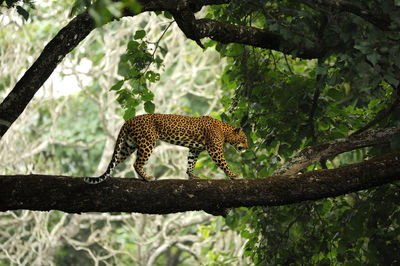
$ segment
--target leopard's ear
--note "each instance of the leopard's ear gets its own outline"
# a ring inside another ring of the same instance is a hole
[[[241,128],[235,128],[234,131],[235,134],[239,134],[239,133],[241,130]]]

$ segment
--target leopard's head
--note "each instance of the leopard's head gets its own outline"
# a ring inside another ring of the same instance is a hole
[[[228,142],[239,152],[244,150],[248,148],[247,137],[244,133],[241,128],[235,128],[231,133],[229,136],[229,138]]]

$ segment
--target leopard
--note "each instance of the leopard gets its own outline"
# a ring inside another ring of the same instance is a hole
[[[238,179],[242,178],[239,174],[233,173],[229,167],[223,153],[223,144],[228,143],[232,145],[236,151],[241,152],[248,148],[247,136],[240,127],[236,127],[209,116],[194,117],[188,116],[169,114],[145,114],[132,117],[123,124],[118,135],[111,160],[105,172],[98,177],[88,177],[84,178],[85,183],[96,184],[103,182],[110,177],[113,170],[129,156],[136,151],[136,159],[133,166],[138,175],[145,181],[151,181],[155,180],[154,176],[146,174],[143,168],[150,156],[158,140],[177,145],[189,148],[187,174],[189,179],[200,178],[194,175],[194,168],[200,153],[206,150],[217,166],[231,179]]]

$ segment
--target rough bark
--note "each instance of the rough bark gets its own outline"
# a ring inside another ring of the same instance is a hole
[[[272,206],[289,204],[309,200],[316,200],[328,197],[333,197],[392,182],[400,179],[400,152],[360,163],[335,169],[314,171],[299,175],[276,176],[265,178],[234,180],[164,180],[149,182],[133,179],[112,178],[98,185],[89,185],[84,183],[82,178],[36,175],[20,176],[0,176],[0,211],[23,209],[46,211],[55,209],[70,213],[93,212],[133,212],[161,214],[194,210],[204,210],[209,212],[216,213],[226,208],[245,206]]]
[[[289,40],[285,39],[278,34],[270,32],[266,30],[253,27],[230,24],[209,19],[198,19],[195,24],[200,38],[208,37],[223,44],[233,43],[237,43],[249,45],[262,48],[275,50],[283,52],[283,53],[292,54],[297,57],[305,59],[313,59],[325,56],[328,51],[329,50],[321,46],[316,46],[311,48],[301,47],[298,45],[291,45]]]

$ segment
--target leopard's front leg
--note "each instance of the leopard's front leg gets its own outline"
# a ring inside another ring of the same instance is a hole
[[[221,168],[230,179],[241,179],[242,177],[238,174],[233,173],[230,169],[223,154],[223,148],[221,143],[220,145],[218,145],[207,147],[207,150],[211,158],[212,158],[219,168]]]

